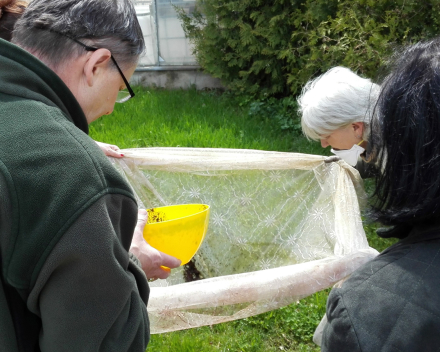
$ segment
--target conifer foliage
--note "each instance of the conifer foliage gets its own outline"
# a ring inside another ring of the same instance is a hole
[[[194,45],[194,53],[199,63],[205,71],[222,80],[225,85],[235,92],[259,99],[270,97],[281,98],[297,94],[306,81],[336,65],[342,65],[350,68],[364,76],[374,78],[381,63],[385,60],[393,46],[429,38],[440,34],[440,0],[271,0],[196,0],[195,12],[185,13],[182,9],[176,8],[186,35]]]

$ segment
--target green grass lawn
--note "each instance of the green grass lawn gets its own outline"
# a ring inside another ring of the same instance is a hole
[[[194,90],[179,90],[175,91],[159,90],[149,90],[135,87],[136,98],[124,104],[116,104],[115,110],[111,115],[102,117],[90,125],[90,135],[96,140],[117,145],[121,148],[148,147],[154,146],[173,147],[228,148],[253,149],[279,151],[291,151],[314,154],[324,152],[318,143],[309,143],[301,136],[294,136],[284,132],[270,121],[256,120],[248,117],[247,109],[242,107],[228,95],[220,95],[215,92],[198,92]]]
[[[239,102],[226,94],[221,95],[214,92],[198,92],[194,90],[179,90],[175,91],[153,90],[135,87],[136,97],[125,104],[116,104],[114,114],[101,118],[90,125],[90,136],[96,140],[117,145],[121,148],[148,147],[192,147],[254,149],[329,155],[329,149],[323,150],[319,143],[307,141],[301,134],[283,131],[270,120],[252,118],[248,116],[248,108],[240,106]],[[313,333],[325,311],[325,304],[329,290],[325,290],[289,306],[253,317],[237,321],[193,329],[151,336],[148,351],[167,352],[242,351],[250,352],[291,351],[320,351],[311,341]],[[375,235],[375,224],[364,225],[370,245],[380,251],[392,244],[393,240],[384,241]]]

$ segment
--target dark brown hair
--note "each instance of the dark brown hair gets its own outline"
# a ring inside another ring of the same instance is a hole
[[[20,18],[21,15],[27,7],[28,3],[24,1],[12,0],[0,0],[0,38],[5,40],[10,41],[12,36],[12,32],[16,21]]]

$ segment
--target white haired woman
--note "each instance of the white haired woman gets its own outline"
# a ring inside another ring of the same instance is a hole
[[[310,139],[320,141],[323,148],[330,146],[332,153],[344,160],[349,164],[356,167],[363,177],[371,176],[374,172],[374,157],[368,147],[371,121],[374,117],[374,107],[379,93],[380,87],[368,79],[360,77],[349,69],[344,67],[334,67],[322,75],[308,82],[304,87],[298,101],[303,133]]]

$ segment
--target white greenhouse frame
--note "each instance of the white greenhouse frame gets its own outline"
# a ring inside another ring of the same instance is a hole
[[[137,0],[135,3],[136,13],[144,35],[146,47],[146,53],[140,58],[138,68],[145,68],[161,70],[165,69],[180,68],[185,69],[199,67],[197,62],[192,54],[192,46],[186,37],[173,5],[183,8],[187,12],[191,12],[194,8],[195,4],[195,0]]]

